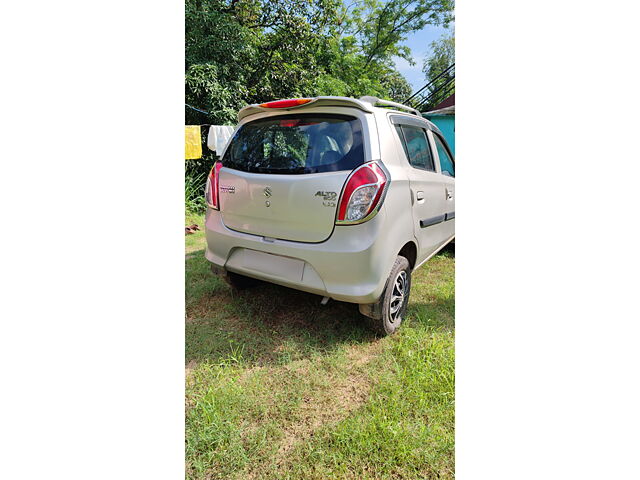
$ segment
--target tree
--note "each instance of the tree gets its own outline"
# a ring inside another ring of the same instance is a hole
[[[453,0],[388,0],[384,2],[377,0],[363,0],[352,5],[354,9],[345,8],[342,13],[342,21],[339,29],[340,39],[334,45],[334,61],[328,67],[331,75],[339,79],[348,86],[348,96],[372,95],[386,98],[393,97],[397,99],[402,91],[399,78],[403,78],[402,87],[406,90],[407,82],[395,69],[392,57],[399,56],[412,62],[410,49],[400,44],[409,33],[423,28],[428,24],[447,26],[453,18]]]
[[[449,36],[445,35],[431,44],[432,52],[424,61],[423,70],[427,83],[433,83],[429,90],[429,94],[433,95],[433,99],[429,103],[433,106],[455,92],[455,68],[449,69],[449,67],[455,64],[455,37],[453,34]]]
[[[446,27],[453,19],[454,2],[450,0],[389,0],[383,3],[377,0],[364,0],[363,5],[355,10],[354,24],[356,28],[355,34],[359,41],[365,60],[365,68],[377,61],[387,65],[393,55],[399,56],[412,62],[409,47],[399,45],[401,41],[405,40],[409,33],[420,30],[427,25],[441,25]]]
[[[338,0],[186,0],[185,57],[186,62],[185,91],[186,102],[212,113],[208,117],[189,109],[185,110],[187,123],[234,123],[236,112],[246,104],[299,95],[308,90],[323,72],[316,60],[335,30],[335,18],[340,4]]]
[[[207,115],[189,109],[185,110],[187,123],[196,124],[209,123],[234,124],[237,110],[247,104],[300,96],[333,95],[355,96],[370,95],[402,101],[407,95],[408,83],[396,70],[391,57],[397,55],[410,60],[410,50],[400,44],[408,34],[429,24],[447,25],[452,18],[453,0],[358,0],[348,8],[339,0],[186,0],[185,59],[185,102],[211,113]]]
[[[381,79],[382,86],[386,88],[388,92],[388,96],[390,100],[401,103],[410,96],[413,90],[406,78],[397,71],[391,71]]]

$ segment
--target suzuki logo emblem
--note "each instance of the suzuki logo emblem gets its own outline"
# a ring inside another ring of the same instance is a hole
[[[266,197],[270,197],[272,195],[272,191],[270,186],[266,186],[264,189],[264,194]]]

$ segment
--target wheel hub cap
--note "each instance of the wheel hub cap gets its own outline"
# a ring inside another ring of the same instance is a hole
[[[392,323],[399,320],[402,312],[402,308],[405,299],[407,286],[407,275],[405,271],[401,271],[396,277],[394,281],[390,306],[390,318]]]

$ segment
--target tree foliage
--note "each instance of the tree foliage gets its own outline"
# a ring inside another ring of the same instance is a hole
[[[399,44],[409,33],[420,30],[429,24],[434,25],[448,25],[452,18],[453,2],[448,0],[390,0],[384,3],[374,0],[365,0],[361,7],[355,8],[353,22],[357,28],[355,33],[365,60],[365,68],[375,62],[388,65],[394,55],[402,57],[412,62],[409,48]]]
[[[247,104],[301,96],[332,95],[355,96],[370,95],[401,101],[412,92],[408,82],[395,69],[392,57],[399,56],[410,60],[410,50],[400,44],[408,34],[430,24],[447,25],[452,18],[453,0],[359,0],[348,6],[337,0],[186,0],[185,59],[185,91],[186,103],[208,111],[210,116],[186,108],[186,124],[234,124],[237,110]]]
[[[424,61],[423,65],[423,69],[427,83],[434,82],[430,89],[431,92],[436,92],[436,102],[445,98],[455,92],[455,69],[447,70],[450,66],[455,64],[455,36],[453,35],[446,35],[431,44],[432,52]]]

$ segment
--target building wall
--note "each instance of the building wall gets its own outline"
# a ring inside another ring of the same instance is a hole
[[[425,115],[425,117],[436,125],[442,132],[454,156],[455,156],[455,115],[439,115]]]

